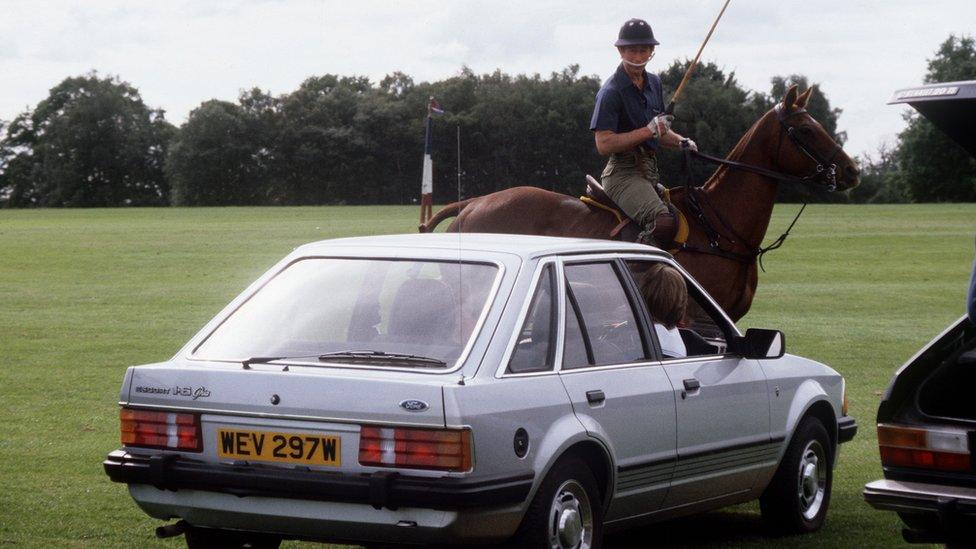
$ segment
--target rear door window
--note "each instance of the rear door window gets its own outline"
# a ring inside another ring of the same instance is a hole
[[[647,359],[646,345],[643,340],[630,299],[613,264],[608,262],[565,265],[565,272],[567,285],[566,330],[563,368],[570,369],[593,365],[623,364]]]

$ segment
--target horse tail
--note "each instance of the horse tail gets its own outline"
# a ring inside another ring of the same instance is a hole
[[[433,231],[439,223],[445,219],[459,215],[468,205],[471,202],[478,197],[475,197],[449,204],[444,207],[435,214],[425,223],[420,224],[418,227],[419,233],[429,233]]]

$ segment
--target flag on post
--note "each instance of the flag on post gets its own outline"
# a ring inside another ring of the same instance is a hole
[[[432,123],[432,117],[436,115],[441,115],[445,112],[436,101],[433,96],[430,96],[428,104],[428,111],[426,120],[424,153],[423,162],[421,192],[421,202],[420,223],[423,224],[429,220],[432,214],[432,159],[431,155]]]

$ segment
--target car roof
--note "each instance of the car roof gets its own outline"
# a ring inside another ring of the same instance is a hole
[[[528,258],[559,254],[622,252],[664,254],[660,249],[640,244],[598,239],[554,237],[544,236],[478,233],[428,233],[424,234],[399,234],[332,239],[309,243],[298,248],[296,252],[303,255],[314,255],[335,252],[343,248],[389,248],[401,251],[406,248],[417,249],[460,250],[468,252],[484,252],[513,254]]]

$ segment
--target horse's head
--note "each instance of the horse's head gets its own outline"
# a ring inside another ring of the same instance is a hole
[[[806,107],[813,88],[809,88],[799,95],[795,85],[788,90],[781,103],[776,106],[771,113],[778,120],[779,130],[775,155],[782,170],[808,180],[812,184],[821,185],[832,191],[850,189],[858,184],[859,170],[854,162],[831,137],[823,127],[807,112]]]

